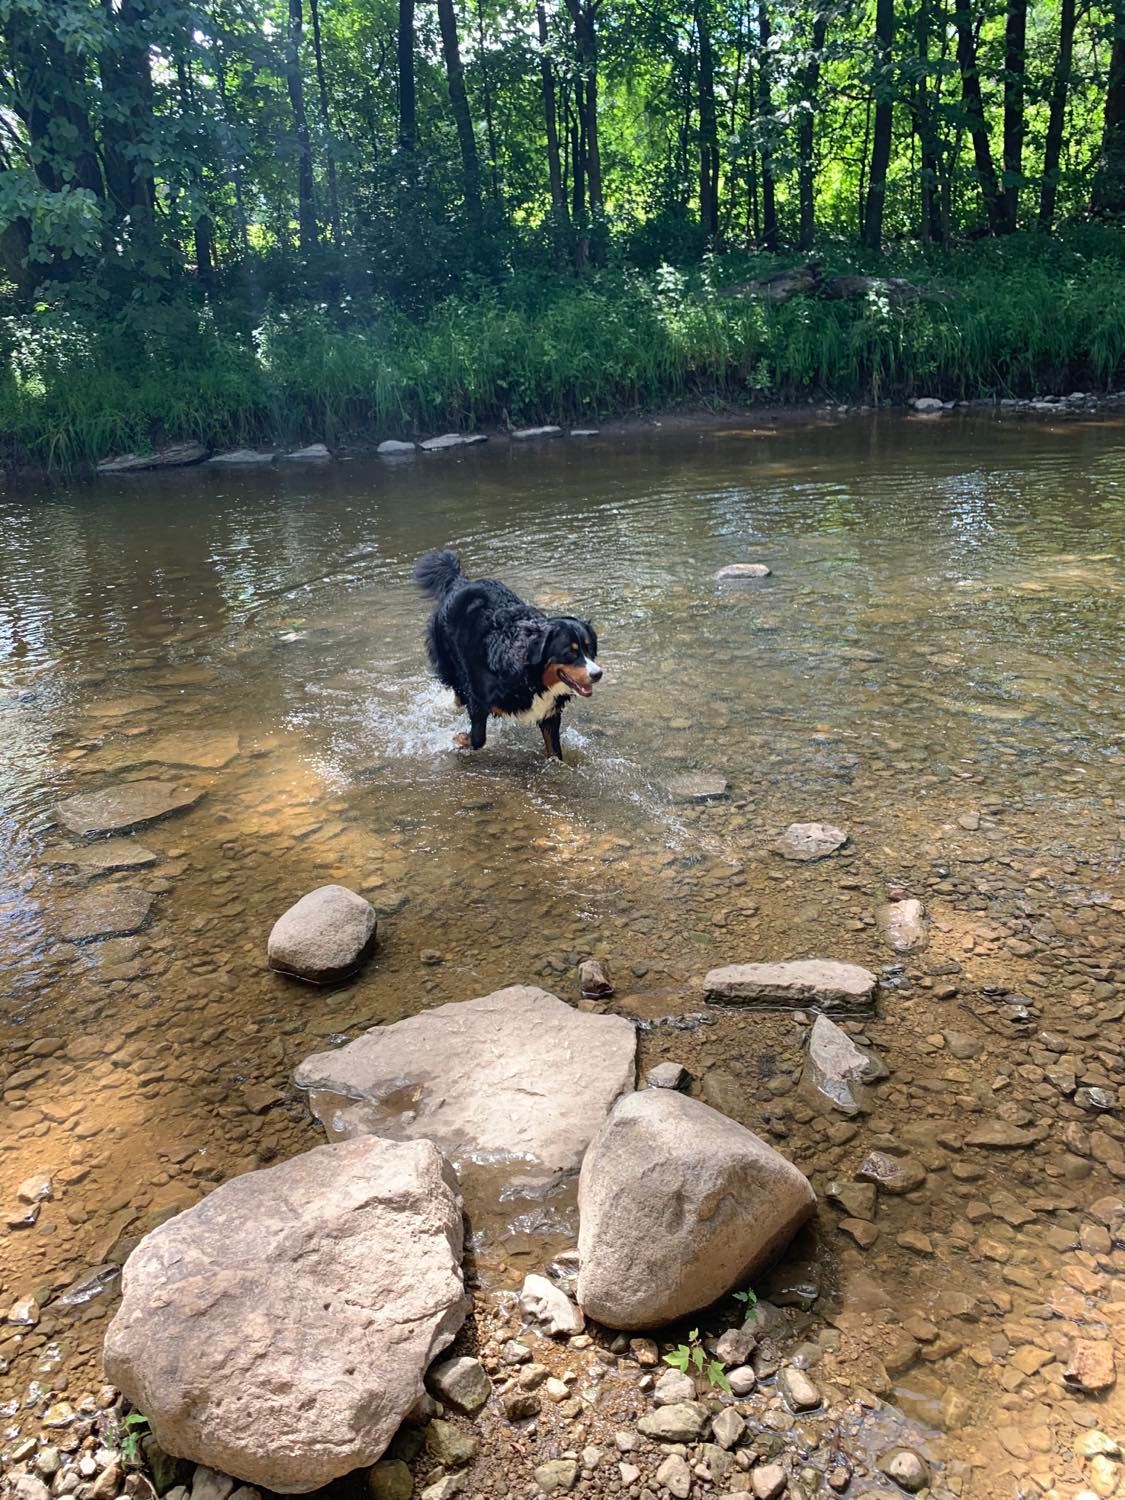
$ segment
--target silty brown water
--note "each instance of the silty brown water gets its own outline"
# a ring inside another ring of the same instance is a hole
[[[414,460],[233,474],[203,470],[1,498],[0,876],[4,1061],[1,1184],[10,1223],[30,1216],[17,1185],[49,1171],[56,1197],[6,1237],[0,1301],[36,1293],[41,1322],[0,1335],[6,1443],[31,1430],[50,1400],[97,1388],[99,1342],[116,1295],[112,1269],[65,1297],[91,1271],[120,1261],[145,1229],[231,1175],[307,1147],[321,1137],[288,1077],[301,1057],[379,1022],[525,980],[577,999],[576,963],[590,953],[610,959],[619,987],[613,1006],[641,1022],[641,1062],[684,1061],[695,1093],[771,1138],[811,1175],[822,1199],[817,1228],[789,1256],[771,1287],[821,1338],[821,1382],[885,1394],[930,1431],[963,1494],[1069,1493],[1083,1478],[1074,1438],[1091,1425],[1120,1430],[1121,1400],[1070,1394],[1061,1375],[1074,1336],[1120,1338],[1125,1308],[1116,1284],[1125,1140],[1120,1114],[1084,1108],[1082,1090],[1122,1084],[1121,609],[1125,554],[1125,427],[1112,423],[1057,427],[854,418],[787,427],[719,427]],[[499,726],[480,757],[450,750],[460,716],[427,674],[410,565],[419,550],[447,542],[462,549],[468,571],[500,576],[545,607],[590,615],[600,633],[606,682],[566,716],[569,767],[544,762],[536,731]],[[807,1018],[706,1008],[699,979],[714,963],[819,956],[867,963],[887,980],[878,1015],[857,1028],[891,1069],[866,1118],[821,1113],[797,1090]],[[331,879],[365,892],[380,908],[383,946],[360,980],[334,991],[307,990],[264,970],[265,933],[292,899]],[[54,818],[60,798],[156,775],[204,794],[191,809],[134,834],[152,862],[113,871],[89,866]],[[473,1223],[477,1272],[486,1290],[512,1284],[573,1237],[573,1204],[564,1197]],[[823,1194],[875,1148],[907,1154],[926,1169],[922,1188],[880,1201],[874,1241],[859,1247]],[[898,959],[876,931],[873,910],[894,893],[921,897],[932,918],[927,950]],[[843,827],[850,842],[825,862],[794,866],[770,851],[786,824],[818,818]],[[152,895],[148,924],[134,935],[67,941],[104,919],[106,891]],[[667,783],[688,770],[728,780],[729,799],[700,806],[674,801]],[[747,587],[717,589],[713,573],[730,561],[766,561],[773,576]],[[1028,1138],[1010,1150],[964,1144],[972,1130],[1000,1122]]]

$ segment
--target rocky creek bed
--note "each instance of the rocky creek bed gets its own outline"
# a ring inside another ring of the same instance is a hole
[[[309,479],[258,521],[254,479],[241,512],[210,490],[146,523],[132,498],[19,514],[8,570],[30,601],[25,654],[6,666],[2,924],[4,951],[0,1396],[5,1481],[26,1499],[111,1500],[148,1482],[124,1461],[124,1411],[100,1368],[104,1330],[120,1303],[120,1266],[146,1233],[241,1174],[288,1162],[325,1140],[294,1071],[370,1030],[515,983],[541,986],[574,1010],[634,1027],[639,1080],[659,1064],[684,1068],[683,1093],[766,1140],[812,1181],[818,1209],[773,1269],[754,1276],[755,1312],[730,1297],[668,1329],[547,1332],[519,1301],[528,1274],[574,1299],[578,1229],[573,1181],[471,1212],[462,1267],[472,1308],[443,1359],[479,1360],[469,1414],[436,1382],[376,1472],[345,1487],[444,1496],[755,1494],[895,1495],[920,1478],[938,1496],[1114,1495],[1120,1487],[1123,1188],[1121,828],[1119,439],[1074,430],[1074,449],[986,450],[912,436],[904,447],[758,446],[758,491],[747,497],[743,437],[715,438],[705,526],[679,529],[685,493],[705,488],[698,451],[638,452],[613,500],[634,522],[622,556],[540,590],[546,603],[575,594],[596,617],[618,680],[577,722],[576,768],[554,775],[516,735],[470,764],[443,751],[455,720],[417,671],[417,605],[397,577],[436,523],[427,508],[462,500],[496,571],[523,583],[533,563],[498,524],[513,475],[475,459],[430,498],[398,475],[382,481],[378,562],[361,557],[373,513],[335,478]],[[350,886],[374,903],[380,945],[353,982],[308,990],[266,968],[265,934],[289,902],[326,881]],[[779,995],[777,974],[716,980],[713,970],[821,959],[854,965],[879,981],[876,1004],[831,1004],[828,1031],[805,993]],[[535,552],[609,516],[583,499],[594,472],[573,456],[539,460],[550,498]],[[719,1348],[731,1386],[656,1387],[693,1330]],[[234,1481],[157,1462],[144,1472],[201,1500],[226,1500]],[[791,824],[825,823],[846,836],[819,859],[787,858]],[[255,593],[240,615],[227,586],[251,537]],[[769,563],[771,576],[726,589],[712,575],[739,558]],[[616,994],[584,999],[581,963],[607,959]],[[128,523],[137,523],[136,551],[117,561],[104,548]],[[52,554],[36,535],[66,526],[81,544]],[[687,774],[711,779],[706,800],[676,792]],[[692,693],[665,690],[682,668]],[[814,488],[791,499],[794,472]]]

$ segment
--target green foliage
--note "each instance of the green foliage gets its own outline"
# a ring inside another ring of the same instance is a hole
[[[696,1372],[706,1378],[712,1386],[729,1393],[731,1388],[721,1362],[708,1356],[700,1340],[698,1330],[692,1330],[688,1336],[687,1342],[679,1344],[662,1358],[665,1363],[685,1373]]]
[[[758,1303],[758,1298],[753,1288],[747,1287],[746,1289],[734,1292],[733,1295],[734,1299],[742,1303],[745,1311],[748,1315]]]
[[[1125,373],[1125,252],[1115,231],[1091,228],[1052,240],[1018,237],[964,254],[898,255],[889,269],[947,290],[947,300],[893,306],[878,296],[836,302],[801,296],[779,304],[723,293],[724,287],[771,271],[779,262],[765,257],[730,257],[693,271],[609,272],[586,278],[517,278],[469,298],[453,296],[416,320],[380,301],[274,307],[255,322],[243,303],[204,307],[184,299],[138,303],[110,319],[98,303],[68,301],[0,319],[0,353],[7,353],[8,378],[0,381],[0,456],[67,469],[161,441],[194,438],[218,447],[260,441],[366,440],[496,424],[580,421],[680,402],[898,399],[920,394],[962,399],[1105,387]],[[838,254],[837,270],[863,265]]]
[[[121,1455],[124,1462],[129,1468],[140,1468],[143,1460],[143,1442],[149,1434],[148,1418],[139,1412],[134,1411],[125,1416],[121,1424],[122,1429],[120,1447]]]

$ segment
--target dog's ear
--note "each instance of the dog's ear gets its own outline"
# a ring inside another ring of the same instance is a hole
[[[542,669],[548,653],[551,631],[551,621],[544,619],[528,619],[520,622],[517,634],[512,650],[515,661],[523,668],[534,671]]]

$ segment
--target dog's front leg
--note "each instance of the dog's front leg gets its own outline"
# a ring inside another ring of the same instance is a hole
[[[488,711],[473,704],[470,711],[470,731],[469,742],[471,747],[474,751],[482,749],[485,745],[486,741]]]
[[[543,737],[547,757],[563,760],[560,735],[561,725],[561,714],[556,714],[541,721],[539,726]]]

